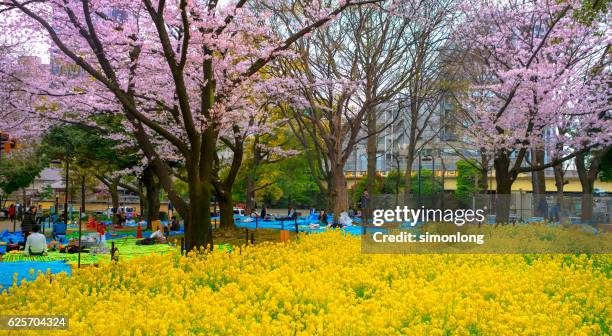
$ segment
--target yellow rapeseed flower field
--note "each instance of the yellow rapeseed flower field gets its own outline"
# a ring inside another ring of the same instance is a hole
[[[332,232],[301,237],[298,241],[287,244],[266,243],[237,249],[232,253],[220,251],[187,257],[176,254],[152,256],[80,270],[70,277],[41,275],[36,281],[24,284],[0,295],[0,314],[63,314],[69,317],[69,330],[53,332],[29,331],[31,335],[45,334],[70,335],[242,335],[610,335],[611,279],[612,257],[608,255],[374,255],[361,253],[360,238]],[[0,332],[13,335],[15,331]]]

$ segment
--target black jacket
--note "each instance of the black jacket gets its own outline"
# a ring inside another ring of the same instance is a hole
[[[23,215],[23,219],[21,225],[21,230],[24,231],[32,231],[33,227],[36,223],[36,214],[30,210],[27,210]]]

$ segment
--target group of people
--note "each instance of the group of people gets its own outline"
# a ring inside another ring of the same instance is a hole
[[[37,206],[31,206],[23,213],[22,217],[21,230],[25,241],[24,254],[29,255],[46,255],[47,251],[46,237],[40,232],[41,228],[39,224],[39,218],[37,215]],[[9,217],[14,222],[14,211],[12,219],[10,214],[12,205],[9,208]]]
[[[250,214],[250,217],[255,218],[260,218],[263,220],[270,220],[271,218],[267,212],[267,210],[265,206],[263,206],[261,211],[258,214],[257,209],[253,209]]]
[[[21,230],[25,241],[24,254],[29,255],[47,255],[47,244],[45,235],[40,232],[41,228],[41,224],[43,217],[39,215],[38,207],[34,206],[30,206],[22,215]],[[66,223],[66,214],[64,213],[55,219],[54,226],[54,231],[57,223]],[[10,212],[11,207],[9,207]]]
[[[341,212],[337,222],[332,221],[332,223],[329,223],[329,216],[325,210],[320,210],[318,218],[318,223],[311,223],[308,228],[314,229],[322,227],[322,226],[330,228],[341,228],[346,227],[352,225],[353,221],[347,212]]]
[[[545,217],[551,222],[561,222],[563,218],[568,216],[567,212],[562,209],[560,202],[556,202],[549,210],[547,200],[543,198],[541,198],[536,207],[536,212],[537,216]]]
[[[26,211],[22,211],[23,207],[22,205],[9,204],[11,205],[5,211],[6,215],[10,221],[10,222],[15,223],[19,219],[26,222],[25,225],[31,229],[31,223],[35,223],[40,220],[37,216],[37,208],[34,206],[29,207]]]
[[[321,210],[318,215],[318,223],[312,223],[308,226],[312,229],[322,227],[339,228],[351,226],[353,222],[352,217],[359,217],[366,213],[369,208],[370,197],[367,187],[360,197],[359,206],[362,211],[357,211],[351,208],[346,212],[341,212],[337,222],[329,223],[328,215],[325,210]],[[269,215],[265,206],[264,206],[259,214],[258,214],[255,208],[250,214],[250,218],[260,218],[264,220],[269,220],[273,217]],[[294,207],[289,207],[286,217],[279,218],[285,220],[296,220],[300,215]],[[316,209],[314,207],[309,211],[311,216],[316,214]]]
[[[18,206],[14,205],[16,204],[12,204],[7,208],[6,212],[6,216],[9,218],[10,222],[14,223],[16,221],[18,210]]]
[[[42,218],[38,213],[38,208],[35,206],[31,206],[22,214],[21,231],[25,240],[24,254],[34,256],[47,254],[47,244],[45,235],[41,233],[41,227],[40,223]],[[171,231],[180,231],[180,223],[174,215],[169,225],[161,225],[147,238],[153,243],[160,243],[165,242]],[[97,218],[93,221],[96,224],[95,229],[100,237],[104,235],[106,227],[103,222]],[[8,216],[11,221],[15,221],[16,211],[16,206],[13,203],[8,209]],[[125,214],[120,211],[114,213],[117,217],[119,225],[125,223]],[[57,223],[66,223],[66,214],[61,214],[55,221],[53,227],[55,228]]]
[[[250,217],[255,218],[260,218],[264,220],[270,220],[274,219],[272,215],[268,214],[265,206],[263,206],[261,211],[258,214],[257,209],[253,209],[250,214]],[[287,215],[280,218],[281,219],[285,220],[289,220],[298,219],[299,215],[300,215],[294,207],[290,207],[288,210]]]

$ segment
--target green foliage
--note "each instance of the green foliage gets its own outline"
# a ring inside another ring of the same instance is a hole
[[[583,0],[581,3],[581,7],[576,11],[574,15],[577,20],[582,23],[590,25],[597,17],[606,14],[610,4],[611,0]]]
[[[396,170],[391,170],[384,179],[381,190],[381,193],[386,194],[395,194],[401,192],[401,191],[405,185],[405,181],[404,176],[400,171]],[[398,185],[399,181],[399,190],[395,190]]]
[[[473,159],[471,163],[465,160],[461,160],[456,163],[458,173],[457,180],[457,186],[455,194],[458,199],[465,204],[469,203],[470,199],[474,194],[478,193],[478,187],[476,183],[477,179],[481,172],[476,168],[476,161]]]
[[[71,159],[73,163],[82,168],[107,168],[118,170],[135,165],[139,159],[134,149],[127,147],[118,148],[119,141],[109,139],[100,134],[97,130],[82,126],[74,125],[62,125],[51,128],[44,136],[40,149],[44,154],[52,160],[62,160]]]
[[[421,180],[420,187],[421,195],[431,195],[436,194],[442,192],[441,180],[432,178],[432,171],[427,169],[421,169]],[[416,175],[412,176],[411,180],[412,186],[412,194],[419,194],[419,178],[418,173]]]
[[[611,150],[606,153],[606,154],[602,159],[600,167],[600,172],[599,177],[601,181],[606,182],[612,182],[612,150]]]
[[[297,155],[285,158],[277,162],[265,164],[260,166],[254,171],[245,166],[241,170],[238,176],[232,192],[235,202],[246,202],[247,177],[249,173],[256,175],[256,188],[264,187],[256,191],[256,200],[260,208],[263,202],[270,207],[286,207],[290,206],[303,207],[317,206],[321,204],[320,196],[320,192],[313,176],[310,171],[306,156],[302,153]]]
[[[49,185],[45,185],[42,189],[38,194],[38,198],[43,199],[49,199],[53,197],[53,188]]]
[[[46,157],[39,155],[37,152],[24,149],[13,152],[13,154],[10,159],[4,158],[0,163],[0,189],[4,195],[8,195],[18,190],[29,186],[40,173],[47,165],[48,162]]]

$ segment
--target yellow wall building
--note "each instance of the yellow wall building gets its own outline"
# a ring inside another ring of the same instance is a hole
[[[528,192],[532,192],[531,173],[523,173],[518,176],[512,187],[512,190],[517,192],[521,191]],[[446,171],[444,178],[444,189],[448,191],[456,190],[457,184],[457,171]],[[569,182],[564,188],[564,192],[578,193],[582,192],[580,182],[577,176],[566,176],[565,180]],[[357,175],[353,172],[347,172],[346,175],[349,188],[353,186],[357,180],[365,176],[365,172],[357,172]],[[612,192],[612,182],[603,182],[599,180],[595,182],[595,188],[607,192]],[[556,191],[555,181],[553,177],[546,176],[546,189],[548,192],[552,192]],[[490,174],[488,183],[490,192],[496,190],[495,174]],[[437,181],[442,181],[442,171],[435,171],[435,177]],[[417,172],[412,171],[413,176],[417,176]],[[379,173],[384,177],[387,173]]]

